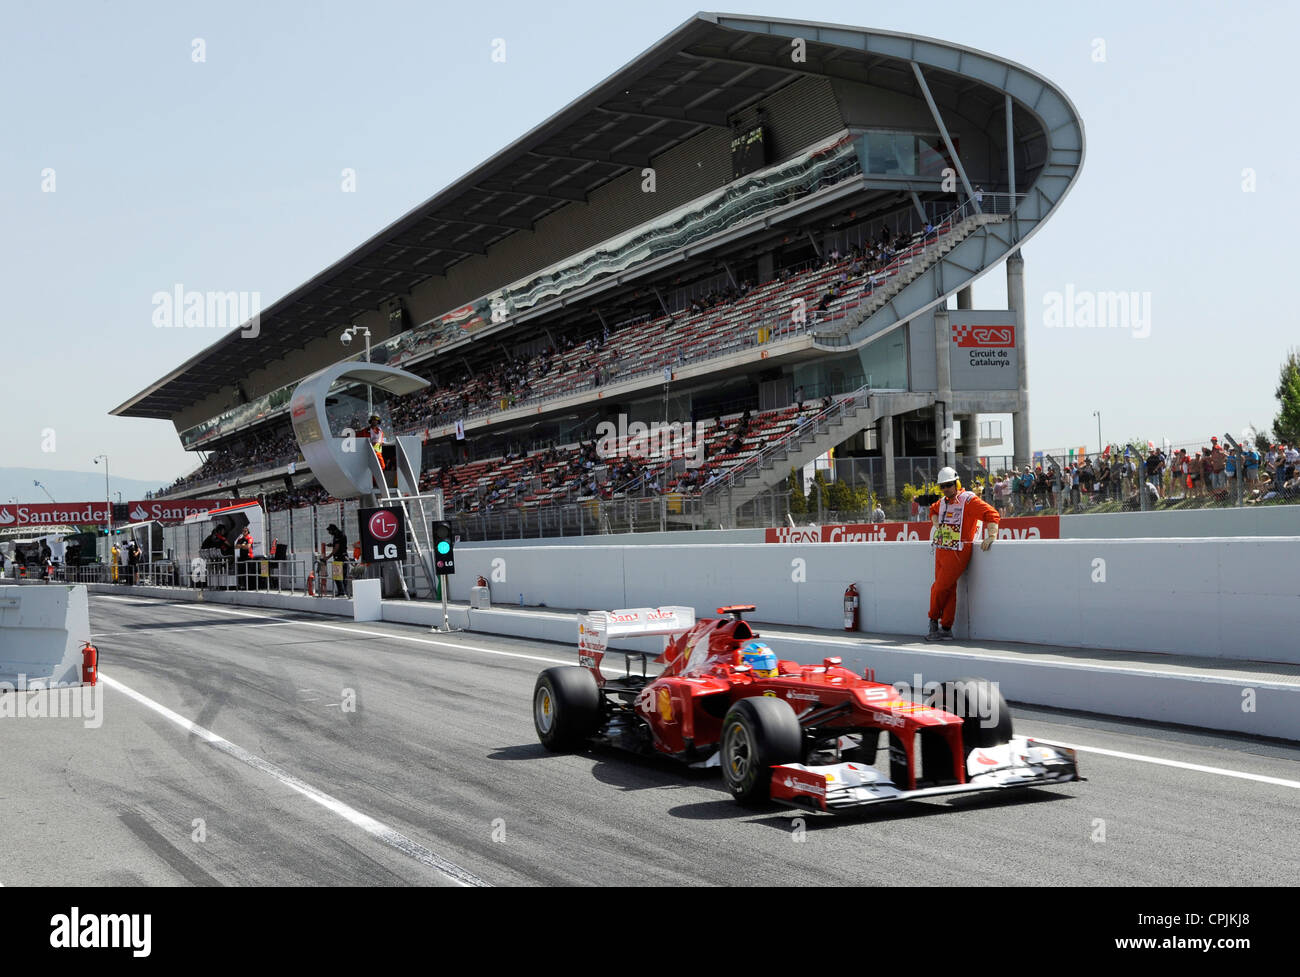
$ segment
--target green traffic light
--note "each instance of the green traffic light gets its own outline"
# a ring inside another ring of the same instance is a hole
[[[437,544],[437,552],[441,555],[446,555],[450,550],[450,544],[445,541],[439,541]]]

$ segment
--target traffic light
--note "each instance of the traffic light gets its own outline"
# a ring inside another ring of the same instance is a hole
[[[432,526],[432,533],[436,573],[440,575],[450,575],[455,573],[454,550],[455,537],[452,524],[446,521],[433,521]]]

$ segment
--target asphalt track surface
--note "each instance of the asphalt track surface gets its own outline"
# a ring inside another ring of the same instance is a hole
[[[1294,827],[1300,806],[1300,747],[1059,713],[1016,709],[1016,731],[1087,748],[1079,760],[1088,782],[991,795],[873,807],[849,819],[803,816],[794,810],[745,811],[727,796],[718,774],[610,751],[552,756],[536,742],[530,698],[537,672],[553,662],[574,663],[574,648],[474,634],[435,635],[422,628],[95,594],[90,609],[105,684],[102,726],[89,730],[80,719],[0,719],[0,836],[6,839],[0,883],[12,885],[629,885],[768,884],[819,885],[1293,885],[1300,874]]]

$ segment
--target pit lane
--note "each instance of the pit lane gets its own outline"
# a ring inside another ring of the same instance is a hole
[[[1017,732],[1129,755],[1082,754],[1086,783],[866,810],[849,821],[803,817],[792,811],[748,812],[734,805],[716,774],[607,751],[578,756],[552,756],[537,744],[529,707],[535,675],[552,661],[573,662],[572,647],[474,634],[432,635],[422,628],[383,623],[356,624],[289,613],[93,596],[90,609],[106,682],[103,725],[92,731],[73,719],[0,721],[6,775],[0,783],[0,831],[10,842],[0,870],[3,884],[455,885],[450,866],[491,884],[1090,885],[1244,885],[1293,883],[1300,866],[1291,837],[1300,789],[1141,760],[1146,757],[1300,783],[1300,748],[1038,710],[1017,710]],[[262,762],[261,766],[215,744],[141,701],[146,699]],[[365,826],[379,826],[434,857],[421,859]],[[288,783],[291,779],[337,802],[334,808]]]

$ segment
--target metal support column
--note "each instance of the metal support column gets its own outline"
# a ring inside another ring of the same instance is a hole
[[[1024,284],[1024,261],[1018,248],[1006,259],[1008,309],[1015,313],[1015,335],[1018,357],[1017,379],[1018,395],[1018,409],[1012,413],[1013,435],[1013,455],[1015,467],[1021,471],[1031,458],[1026,340],[1026,318]]]
[[[977,214],[983,214],[979,202],[975,199],[974,192],[945,125],[918,63],[910,62],[915,78],[937,126],[952,163],[965,190],[967,197]]]

